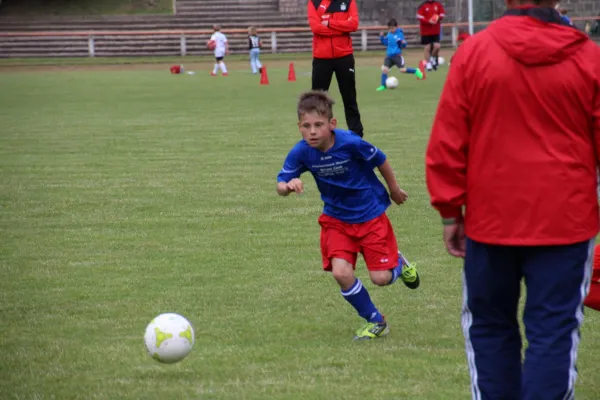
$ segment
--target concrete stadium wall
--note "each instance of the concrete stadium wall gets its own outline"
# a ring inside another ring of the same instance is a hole
[[[394,17],[402,24],[415,23],[416,8],[421,4],[421,0],[358,0],[358,4],[362,23],[367,24],[385,24],[389,18]],[[505,9],[504,0],[474,0],[474,18],[481,21],[492,20],[501,16]],[[569,15],[573,17],[597,15],[600,13],[600,0],[562,0],[560,6],[567,7]],[[452,0],[443,2],[448,14],[447,20],[454,21],[467,22],[467,0]],[[305,12],[308,0],[278,0],[280,12],[291,15]]]

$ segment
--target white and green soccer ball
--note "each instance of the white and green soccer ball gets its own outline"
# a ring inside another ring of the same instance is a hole
[[[386,79],[386,87],[389,89],[394,89],[398,87],[399,83],[398,79],[395,77],[391,76]]]
[[[148,325],[146,329],[144,338],[146,347],[151,357],[158,361],[165,363],[175,363],[185,358],[192,350],[195,340],[193,327],[188,320],[179,314],[171,313],[164,313],[153,319]]]

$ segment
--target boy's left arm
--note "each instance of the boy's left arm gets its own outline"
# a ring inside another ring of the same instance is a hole
[[[444,7],[442,3],[439,3],[439,19],[440,21],[444,19],[445,15],[445,11]]]
[[[374,169],[376,166],[387,184],[391,199],[397,204],[402,204],[408,197],[405,191],[401,189],[396,180],[395,174],[384,153],[373,145],[361,139],[358,143],[357,149],[359,158],[360,158],[368,162]]]
[[[403,33],[402,29],[398,29],[396,33],[397,39],[397,43],[400,49],[401,48],[405,48],[407,45],[405,39],[404,33]]]
[[[332,29],[342,32],[347,33],[355,32],[358,30],[359,22],[359,15],[358,10],[356,4],[356,0],[350,1],[348,12],[348,16],[347,20],[329,20],[328,26]]]
[[[391,199],[397,204],[402,204],[407,200],[408,196],[406,192],[398,185],[395,174],[388,160],[384,160],[386,161],[378,167],[378,169],[387,184]]]

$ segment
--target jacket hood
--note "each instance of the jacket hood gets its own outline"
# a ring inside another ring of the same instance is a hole
[[[488,29],[490,34],[493,38],[510,57],[523,64],[532,66],[539,65],[547,65],[559,63],[580,49],[589,39],[585,34],[570,26],[561,19],[559,14],[554,8],[524,7],[508,10],[503,17],[492,24]]]

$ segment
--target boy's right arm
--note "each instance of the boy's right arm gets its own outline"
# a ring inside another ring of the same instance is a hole
[[[380,34],[380,42],[385,46],[387,46],[388,42],[387,44],[387,37],[385,36],[384,35],[382,31]]]
[[[295,191],[298,195],[303,193],[303,182],[299,178],[295,178],[287,182],[278,182],[277,187],[277,193],[281,196],[286,196]]]
[[[287,156],[283,166],[277,177],[277,193],[281,196],[286,196],[293,192],[295,192],[299,194],[303,192],[303,183],[299,178],[303,172],[308,171],[301,159],[300,149],[299,151],[297,147],[294,147]]]

